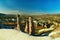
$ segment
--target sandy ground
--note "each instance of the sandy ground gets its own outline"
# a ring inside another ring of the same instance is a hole
[[[37,37],[31,36],[27,34],[21,32],[13,29],[0,29],[0,40],[60,40],[60,38],[52,39],[52,38],[47,36],[45,37]]]

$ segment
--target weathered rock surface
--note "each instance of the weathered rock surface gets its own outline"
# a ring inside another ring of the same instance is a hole
[[[10,29],[0,29],[0,40],[52,40],[52,38],[50,37],[44,36],[46,37],[39,37],[31,36],[29,35],[16,30]]]

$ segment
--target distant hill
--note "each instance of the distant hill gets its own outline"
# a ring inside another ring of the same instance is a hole
[[[7,14],[0,13],[0,16],[3,16]]]

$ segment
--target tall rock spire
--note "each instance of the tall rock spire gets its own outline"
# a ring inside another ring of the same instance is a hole
[[[17,15],[17,25],[16,29],[19,30],[20,30],[20,22],[19,18],[20,20],[20,15]]]
[[[31,36],[32,32],[32,17],[29,17],[29,33]]]
[[[29,31],[29,25],[27,20],[26,19],[26,23],[25,30],[24,30],[27,34]]]

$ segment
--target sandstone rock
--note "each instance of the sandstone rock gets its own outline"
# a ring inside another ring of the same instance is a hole
[[[52,40],[52,38],[47,36],[43,37],[39,37],[31,36],[27,34],[23,33],[20,31],[15,30],[11,29],[0,29],[0,40]]]
[[[57,38],[60,37],[60,31],[55,31],[57,32],[52,32],[48,35],[53,38]]]

